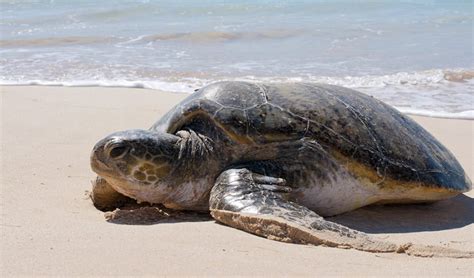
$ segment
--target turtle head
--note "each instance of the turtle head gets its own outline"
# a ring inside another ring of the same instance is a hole
[[[166,198],[166,189],[159,189],[165,185],[170,178],[171,173],[175,170],[176,161],[179,154],[179,143],[180,137],[170,134],[144,130],[128,130],[114,133],[101,140],[94,146],[91,156],[91,166],[92,170],[105,179],[111,184],[114,189],[123,194],[136,199],[139,201],[160,202],[162,198]]]

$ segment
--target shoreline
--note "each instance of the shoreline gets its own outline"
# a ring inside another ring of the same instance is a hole
[[[397,254],[379,254],[317,246],[311,246],[282,243],[262,238],[207,220],[146,225],[123,225],[106,222],[102,213],[94,208],[91,202],[84,194],[91,186],[90,182],[95,176],[89,166],[90,150],[97,140],[114,131],[135,128],[147,128],[174,105],[188,95],[183,93],[157,92],[156,90],[128,88],[33,86],[0,86],[0,93],[2,109],[1,156],[2,162],[0,208],[1,249],[0,274],[5,277],[25,275],[75,275],[92,276],[115,275],[212,275],[307,276],[323,275],[328,276],[471,276],[474,270],[472,259],[420,258]],[[343,224],[389,241],[434,245],[472,251],[474,247],[474,216],[474,191],[430,205],[372,206],[331,218],[335,222]],[[474,121],[411,116],[438,139],[456,156],[470,178],[474,179]]]
[[[24,84],[20,83],[0,83],[0,87],[53,87],[76,88],[98,88],[134,89],[142,89],[157,92],[164,92],[188,95],[192,93],[194,89],[199,88],[209,82],[203,83],[203,80],[199,81],[197,79],[192,83],[184,83],[180,81],[175,82],[167,81],[115,81],[121,84],[116,84],[106,81],[79,81],[75,84],[72,82],[51,82],[31,81]],[[453,112],[426,110],[412,107],[399,107],[391,105],[398,110],[407,115],[446,119],[474,120],[474,110],[467,110],[459,112]],[[376,98],[387,103],[388,102],[380,97],[383,95],[378,95],[376,88],[353,88],[344,84],[339,84],[338,78],[326,77],[327,80],[309,81],[313,83],[324,83],[338,85],[354,89]],[[469,70],[464,74],[453,71],[446,71],[443,75],[449,74],[455,76],[456,72],[460,76],[459,80],[453,79],[445,79],[454,82],[454,85],[462,84],[462,81],[472,79],[473,72]],[[273,81],[263,78],[271,83],[276,82],[296,82],[294,78],[287,80]],[[244,80],[252,82],[256,80],[242,78],[238,78],[235,80]],[[383,91],[387,89],[382,87],[378,90]],[[467,79],[461,79],[465,77]]]

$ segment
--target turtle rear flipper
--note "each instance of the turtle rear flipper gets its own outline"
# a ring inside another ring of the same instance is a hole
[[[285,192],[289,191],[281,179],[256,175],[245,169],[232,169],[224,171],[218,178],[211,192],[210,201],[211,214],[216,220],[225,224],[257,235],[284,242],[319,245],[348,249],[352,248],[363,251],[378,253],[406,253],[410,255],[429,257],[435,256],[452,257],[473,257],[473,254],[460,251],[437,247],[408,244],[400,245],[375,239],[366,234],[326,220],[307,208],[285,199]]]

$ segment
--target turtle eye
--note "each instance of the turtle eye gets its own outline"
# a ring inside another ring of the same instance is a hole
[[[119,144],[117,145],[111,146],[109,152],[109,156],[113,159],[117,159],[121,158],[127,154],[130,148],[130,147],[126,145]]]

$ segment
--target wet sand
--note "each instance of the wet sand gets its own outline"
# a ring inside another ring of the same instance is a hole
[[[114,131],[133,128],[146,128],[187,95],[139,89],[84,87],[80,88],[19,86],[15,87],[1,87],[1,224],[1,259],[0,274],[4,277],[26,275],[71,275],[92,276],[115,275],[202,275],[313,276],[317,275],[334,276],[473,276],[474,263],[473,259],[420,258],[397,254],[374,254],[350,250],[280,243],[259,237],[215,223],[212,219],[200,216],[173,221],[157,222],[152,225],[131,225],[117,224],[106,222],[103,213],[94,208],[85,193],[95,175],[89,168],[89,152],[97,140]],[[387,206],[373,206],[332,218],[335,221],[391,241],[428,244],[474,251],[474,192],[469,193],[431,205]],[[451,150],[459,160],[470,177],[474,178],[474,121],[413,117]]]

